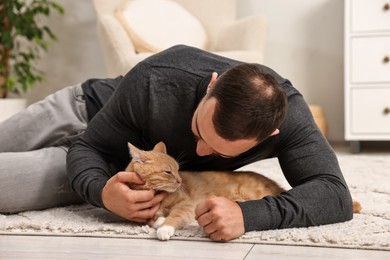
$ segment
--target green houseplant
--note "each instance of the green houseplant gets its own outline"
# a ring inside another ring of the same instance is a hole
[[[64,11],[61,5],[51,0],[2,0],[0,3],[0,98],[5,98],[10,93],[20,94],[25,92],[36,83],[43,80],[43,72],[39,71],[35,63],[39,60],[41,52],[47,50],[48,40],[55,40],[56,36],[52,32],[49,27],[40,23],[39,19],[50,16],[52,9],[62,14]]]

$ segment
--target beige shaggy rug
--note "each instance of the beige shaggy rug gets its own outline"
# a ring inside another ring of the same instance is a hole
[[[361,202],[363,209],[361,214],[355,214],[353,220],[348,222],[307,228],[297,228],[254,232],[250,232],[231,242],[240,243],[249,243],[295,245],[352,248],[390,250],[390,154],[364,154],[354,155],[343,153],[338,153],[339,161],[352,194],[353,198]],[[39,211],[34,211],[11,215],[0,215],[0,234],[29,235],[77,236],[102,237],[141,238],[156,239],[155,230],[147,226],[136,225],[125,221],[104,210],[87,205],[80,205]],[[289,187],[283,176],[275,159],[271,159],[243,167],[245,169],[258,171],[282,184],[285,188]],[[210,241],[195,222],[194,224],[185,229],[177,231],[172,239],[185,240]]]

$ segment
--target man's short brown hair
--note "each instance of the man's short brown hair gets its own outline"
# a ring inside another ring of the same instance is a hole
[[[219,77],[210,91],[206,98],[214,97],[217,101],[216,107],[213,118],[214,127],[218,135],[224,139],[232,141],[240,139],[251,139],[255,138],[260,142],[264,140],[273,133],[275,129],[279,128],[285,117],[287,110],[287,98],[284,90],[276,80],[272,74],[256,64],[248,64],[246,63],[233,67],[225,72]]]

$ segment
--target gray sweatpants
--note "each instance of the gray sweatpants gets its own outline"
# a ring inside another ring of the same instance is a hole
[[[69,147],[87,127],[87,114],[81,84],[74,86],[65,88],[47,97],[43,100],[31,105],[23,111],[0,123],[0,213],[13,213],[28,210],[35,210],[83,202],[70,188],[66,174],[66,154]]]

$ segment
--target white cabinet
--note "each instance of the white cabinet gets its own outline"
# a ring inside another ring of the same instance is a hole
[[[351,146],[352,152],[356,153],[360,151],[360,141],[379,140],[390,141],[390,0],[345,0],[345,63],[344,78],[345,84],[344,88],[345,110],[345,139],[351,142]]]

